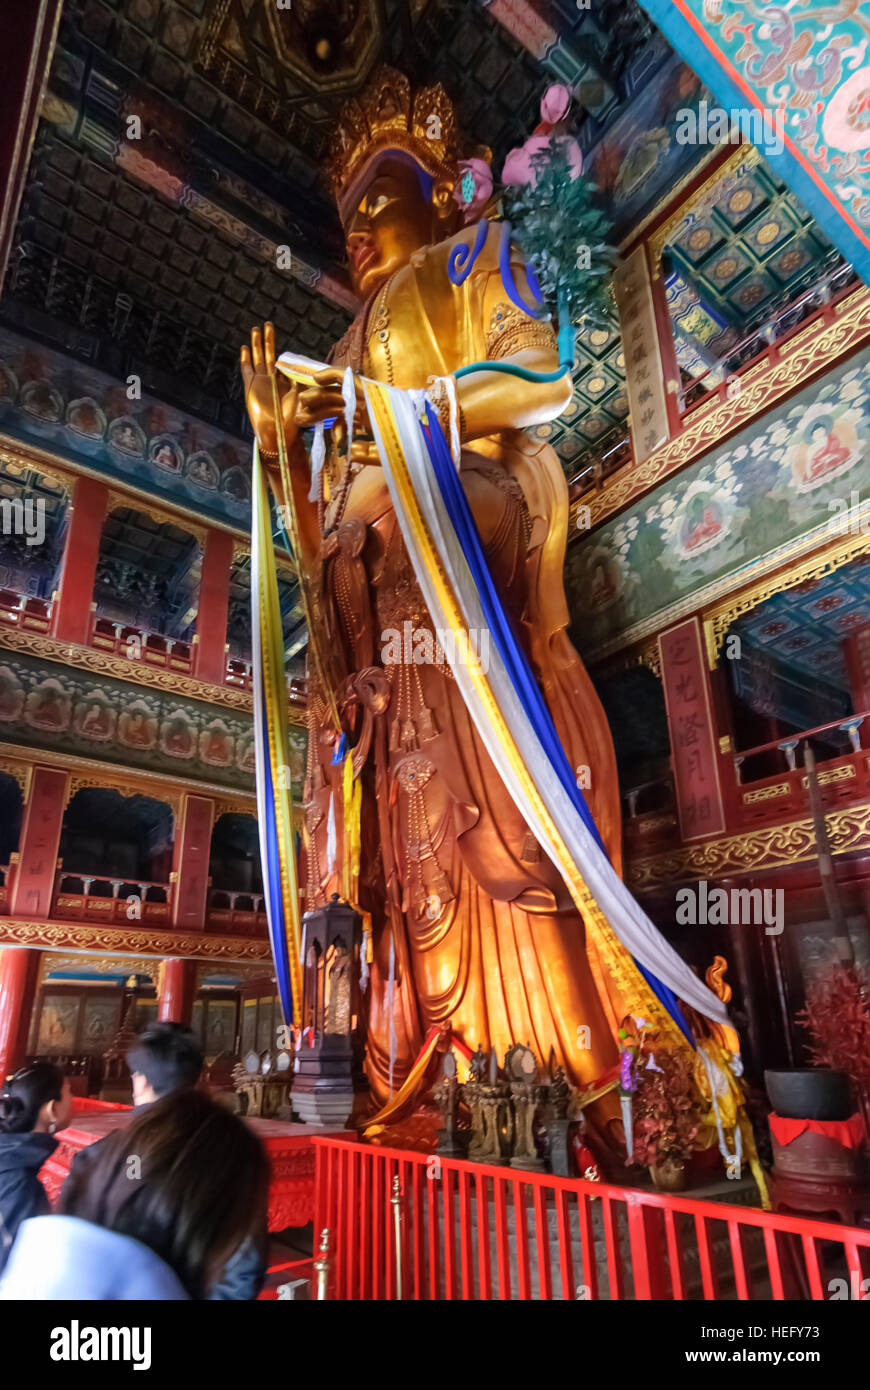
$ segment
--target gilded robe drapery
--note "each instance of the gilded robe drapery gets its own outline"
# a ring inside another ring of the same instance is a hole
[[[389,693],[387,708],[373,716],[370,754],[363,772],[361,905],[372,910],[375,936],[368,1011],[367,1072],[377,1101],[399,1087],[431,1026],[448,1022],[470,1048],[494,1046],[501,1055],[513,1041],[528,1041],[544,1060],[551,1050],[577,1083],[595,1080],[616,1061],[615,1031],[630,1004],[612,956],[606,964],[591,941],[555,867],[542,853],[494,770],[439,648],[397,526],[375,452],[361,439],[342,478],[333,479],[319,582],[323,614],[339,679],[367,674],[361,685]],[[460,475],[497,584],[529,657],[573,767],[588,770],[587,800],[614,867],[620,865],[620,816],[617,769],[606,717],[566,632],[568,617],[562,575],[568,520],[567,485],[550,447],[514,430],[463,444]],[[472,361],[512,356],[530,348],[556,353],[553,329],[515,307],[499,273],[500,226],[495,225],[461,285],[451,283],[447,264],[475,241],[475,227],[418,254],[371,299],[332,354],[334,363],[405,388],[420,388]],[[307,907],[341,887],[333,865],[340,859],[340,793],[328,722],[315,692],[309,706],[310,732],[306,788]],[[527,427],[555,417],[569,392],[564,380],[540,387]],[[522,260],[512,248],[512,274],[520,291],[530,303]]]

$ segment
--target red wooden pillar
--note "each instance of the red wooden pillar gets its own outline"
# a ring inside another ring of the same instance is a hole
[[[215,802],[210,798],[185,793],[182,799],[180,818],[176,830],[173,855],[171,918],[173,926],[188,930],[203,930],[205,923],[209,882],[209,867]]]
[[[195,674],[200,680],[223,685],[226,672],[226,649],[230,579],[233,556],[233,536],[226,531],[210,530],[207,535],[202,567],[195,638],[196,650]]]
[[[0,1082],[20,1066],[27,1049],[27,1039],[38,980],[41,952],[33,949],[4,947],[0,953]]]
[[[52,634],[60,640],[84,644],[90,640],[91,611],[102,530],[108,509],[109,488],[97,480],[82,476],[76,480],[62,563],[58,592],[53,611]]]
[[[12,916],[26,916],[42,920],[50,916],[62,825],[69,792],[69,773],[38,765],[33,768],[22,829],[16,872],[11,894],[10,911]]]
[[[158,1015],[160,1021],[164,1021],[190,1024],[194,999],[196,972],[196,961],[180,958],[169,958],[162,961],[159,984]]]

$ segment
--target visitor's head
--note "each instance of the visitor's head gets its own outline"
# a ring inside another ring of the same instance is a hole
[[[134,1106],[149,1104],[171,1093],[196,1087],[202,1070],[203,1056],[190,1028],[180,1023],[160,1022],[147,1026],[127,1051],[127,1063],[131,1074]]]
[[[192,1299],[204,1298],[228,1261],[246,1240],[264,1229],[268,1195],[269,1166],[259,1139],[246,1124],[203,1092],[187,1088],[167,1095],[133,1116],[131,1124],[110,1135],[96,1147],[94,1162],[78,1172],[73,1168],[61,1196],[61,1211],[146,1245],[172,1269]]]
[[[25,1067],[6,1079],[0,1091],[0,1133],[23,1133],[34,1132],[51,1133],[66,1128],[72,1116],[72,1099],[70,1083],[58,1066],[46,1061],[39,1061]]]
[[[459,210],[454,198],[455,178],[432,178],[410,155],[388,150],[372,160],[350,191],[342,197],[340,209],[354,287],[359,297],[365,299],[384,284],[392,274],[408,263],[413,253],[450,235],[459,223]]]

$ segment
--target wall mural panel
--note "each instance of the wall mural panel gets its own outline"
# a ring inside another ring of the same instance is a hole
[[[707,455],[569,550],[565,574],[576,642],[588,653],[680,600],[827,521],[848,526],[840,517],[840,509],[870,501],[870,350],[865,350],[731,439],[725,448]]]
[[[252,719],[244,714],[216,713],[214,706],[105,678],[98,680],[64,666],[4,651],[0,653],[0,741],[20,743],[157,771],[250,789],[254,786],[254,740]],[[297,725],[290,725],[291,777],[299,786],[304,773],[306,730]]]
[[[107,375],[0,327],[0,430],[17,440],[87,464],[114,479],[130,480],[161,497],[247,529],[250,524],[250,446],[143,393],[140,400],[128,400],[126,386]]]

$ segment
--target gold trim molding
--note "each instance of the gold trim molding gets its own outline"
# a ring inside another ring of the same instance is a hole
[[[257,963],[253,964],[232,962],[232,973],[237,976],[243,982],[266,976],[274,978],[274,966],[271,957],[263,964]],[[214,966],[202,961],[196,963],[195,971],[196,979],[195,988],[201,987],[208,974],[213,971]],[[226,988],[229,986],[218,986],[218,988]]]
[[[83,645],[60,641],[52,637],[22,629],[0,625],[0,648],[37,656],[99,675],[164,691],[180,698],[188,697],[209,705],[219,705],[246,713],[252,712],[253,700],[250,692],[227,686],[211,685],[170,669],[154,667],[140,661],[132,661]],[[302,722],[301,713],[297,722]]]
[[[793,822],[755,829],[738,835],[719,838],[653,856],[632,858],[627,865],[626,882],[633,892],[638,892],[686,880],[719,878],[730,874],[754,872],[805,862],[816,857],[816,840],[812,818],[804,818]],[[832,851],[837,855],[870,847],[870,802],[826,812],[826,820]]]
[[[42,986],[53,971],[84,968],[99,973],[118,973],[122,968],[128,975],[133,973],[147,975],[156,982],[157,969],[154,958],[118,955],[100,956],[92,956],[79,952],[71,954],[44,953],[40,964],[38,985]]]
[[[105,928],[99,924],[76,922],[33,922],[24,918],[0,918],[0,947],[17,946],[64,952],[134,954],[158,959],[180,957],[205,961],[226,960],[242,962],[265,962],[271,969],[271,954],[268,941],[206,933],[188,933],[169,928],[154,930]]]
[[[203,528],[202,514],[191,509],[169,501],[157,500],[154,493],[122,482],[82,463],[74,464],[33,444],[24,444],[0,432],[0,458],[16,465],[32,467],[42,472],[59,475],[71,493],[76,476],[87,476],[107,486],[110,498],[121,499],[119,504],[132,510],[146,511],[148,507],[160,507],[162,519],[180,525],[180,529]],[[218,518],[208,518],[207,529],[224,530],[244,540],[246,531]],[[183,518],[183,525],[179,523],[178,518]]]
[[[159,788],[149,784],[140,784],[133,781],[116,782],[113,778],[108,784],[105,776],[89,774],[75,774],[70,778],[67,805],[80,790],[101,789],[117,791],[124,799],[139,795],[144,795],[167,804],[171,810],[175,827],[179,824],[182,793]]]
[[[763,360],[740,376],[742,392],[731,399],[720,400],[718,396],[688,413],[684,430],[660,446],[641,463],[624,465],[597,491],[584,493],[571,507],[569,534],[575,542],[590,529],[578,531],[576,521],[579,506],[589,508],[591,528],[621,511],[697,457],[722,446],[725,440],[783,399],[824,372],[831,364],[870,341],[870,289],[862,285],[835,307],[835,322],[815,322],[782,344],[776,361]]]
[[[204,553],[207,532],[207,528],[200,522],[190,520],[185,516],[183,524],[175,513],[156,502],[138,501],[134,504],[128,495],[112,487],[109,491],[107,505],[107,518],[114,511],[121,509],[135,512],[146,517],[160,525],[169,524],[193,536],[200,548],[200,559]]]
[[[215,802],[214,817],[215,823],[222,816],[226,814],[243,814],[256,816],[256,800],[251,798],[226,799]]]
[[[661,681],[661,653],[656,635],[633,648],[620,653],[611,659],[606,658],[598,664],[594,653],[587,654],[584,658],[584,664],[589,668],[595,667],[596,679],[607,679],[628,670],[643,666],[649,670]]]
[[[65,753],[55,749],[42,749],[15,744],[3,744],[4,753],[33,767],[40,766],[72,771],[71,781],[83,786],[130,788],[133,792],[169,800],[170,796],[179,798],[183,795],[210,797],[226,802],[231,796],[235,804],[256,813],[256,796],[254,791],[235,790],[220,784],[176,777],[169,773],[132,769],[124,765],[88,759],[79,755]]]
[[[0,772],[5,773],[14,778],[22,792],[22,798],[24,802],[28,801],[32,771],[32,762],[0,755]]]
[[[789,793],[791,788],[789,782],[785,782],[748,791],[743,794],[742,800],[745,805],[755,804],[780,797]]]
[[[854,764],[844,764],[837,768],[825,770],[818,773],[817,778],[819,785],[828,785],[848,780],[856,776],[856,770]],[[801,780],[802,787],[806,789],[809,784],[809,778],[805,775]]]

